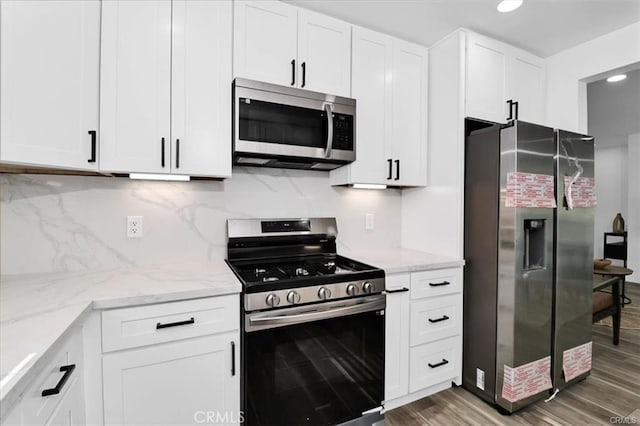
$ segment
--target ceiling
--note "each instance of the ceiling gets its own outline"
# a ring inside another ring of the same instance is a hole
[[[640,68],[634,71],[626,72],[627,78],[621,82],[609,83],[605,79],[594,82],[587,85],[588,119],[588,133],[595,138],[598,147],[608,147],[624,145],[628,142],[628,135],[640,133]]]
[[[640,0],[524,0],[524,4],[516,11],[504,14],[496,11],[497,0],[284,0],[291,4],[313,10],[365,27],[428,46],[460,27],[464,27],[520,47],[542,57],[547,57],[566,49],[628,25],[640,20]]]

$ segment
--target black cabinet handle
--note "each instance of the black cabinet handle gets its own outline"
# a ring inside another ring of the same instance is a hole
[[[450,319],[448,316],[444,315],[442,317],[435,319],[430,318],[427,320],[431,323],[435,323],[443,321]]]
[[[165,139],[163,136],[161,139],[161,167],[165,168]]]
[[[291,62],[292,70],[292,77],[291,86],[294,86],[295,84],[295,75],[296,71],[295,62],[296,62],[294,58]]]
[[[513,102],[513,104],[515,107],[515,114],[514,119],[517,120],[518,120],[519,112],[519,102],[517,101],[515,102]]]
[[[434,287],[450,285],[451,283],[447,281],[442,281],[444,282],[434,283],[429,282],[429,286]]]
[[[431,368],[436,368],[445,365],[449,363],[449,361],[443,358],[441,362],[434,364],[428,363],[428,366]]]
[[[59,394],[73,372],[77,366],[74,364],[69,364],[71,365],[61,366],[59,371],[64,373],[63,375],[54,388],[46,389],[42,391],[42,397],[44,397],[52,395]]]
[[[509,121],[513,119],[513,101],[514,100],[510,99],[506,101],[509,107],[509,116],[507,117],[507,121]]]
[[[91,137],[91,156],[88,160],[88,163],[95,163],[96,161],[96,145],[97,133],[95,130],[91,130],[87,132]]]
[[[396,180],[396,181],[400,179],[400,160],[395,160],[396,166],[396,176],[394,180]]]
[[[304,88],[306,83],[306,62],[304,62],[301,64],[302,72],[302,82],[301,87]]]
[[[392,166],[393,168],[392,161],[393,163],[392,159],[387,159],[388,165],[388,175],[387,180],[391,180],[392,178]]]
[[[176,169],[180,167],[180,140],[178,139],[176,139]]]
[[[231,353],[232,361],[231,372],[232,376],[235,376],[236,372],[235,361],[235,343],[233,340],[231,343]]]
[[[167,323],[163,324],[159,322],[157,322],[156,329],[160,329],[178,326],[193,324],[195,323],[195,321],[194,317],[192,317],[188,320],[170,323]]]
[[[409,288],[404,287],[400,289],[389,290],[385,290],[387,294],[388,293],[393,293],[408,292],[409,290]]]

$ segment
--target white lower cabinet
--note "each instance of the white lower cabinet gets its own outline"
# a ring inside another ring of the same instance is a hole
[[[416,400],[450,387],[452,382],[459,384],[461,379],[462,351],[462,268],[457,268],[446,269],[387,275],[386,280],[387,294],[385,350],[385,409],[389,410]]]
[[[196,338],[104,355],[103,362],[104,416],[106,424],[190,424],[202,422],[212,415],[224,424],[239,423],[239,331],[227,333]]]
[[[239,304],[238,295],[222,296],[111,310],[102,312],[102,387],[104,424],[194,424],[201,423],[236,424],[240,422],[240,365]]]

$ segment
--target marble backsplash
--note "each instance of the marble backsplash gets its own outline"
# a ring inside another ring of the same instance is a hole
[[[128,265],[147,266],[160,264],[199,261],[226,257],[226,218],[337,216],[339,250],[378,247],[396,247],[400,245],[401,196],[398,190],[363,190],[330,186],[328,173],[274,169],[234,168],[233,177],[224,181],[163,182],[149,181],[136,181],[124,178],[41,175],[0,174],[0,273],[13,274],[102,269]],[[143,215],[143,239],[126,239],[126,219],[128,215]],[[375,213],[375,230],[364,230],[365,213]]]

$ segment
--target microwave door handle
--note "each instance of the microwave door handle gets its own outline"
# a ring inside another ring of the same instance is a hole
[[[327,143],[325,153],[325,158],[330,158],[331,154],[333,142],[333,121],[332,104],[325,104],[324,109],[326,113],[328,125]]]

